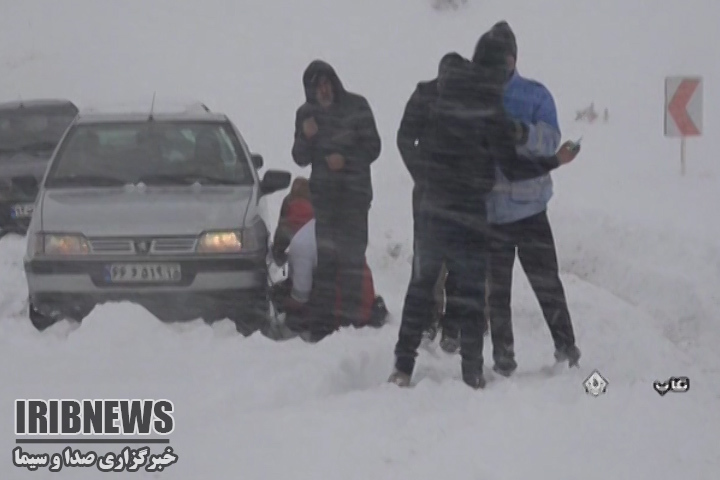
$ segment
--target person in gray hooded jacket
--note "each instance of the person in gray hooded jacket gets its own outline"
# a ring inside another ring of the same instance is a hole
[[[309,182],[312,204],[316,220],[316,232],[318,249],[317,286],[317,310],[313,315],[319,320],[316,335],[321,337],[335,331],[335,317],[332,310],[335,304],[336,281],[341,292],[342,308],[340,315],[343,326],[362,324],[362,282],[368,238],[368,215],[373,196],[371,177],[371,165],[380,157],[381,141],[372,110],[365,97],[346,90],[334,68],[323,60],[315,60],[309,64],[303,74],[302,80],[305,93],[305,101],[296,111],[294,142],[291,155],[299,167],[312,166]]]

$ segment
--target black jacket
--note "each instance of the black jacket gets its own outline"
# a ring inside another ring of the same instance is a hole
[[[294,144],[292,150],[292,155],[296,164],[303,167],[311,164],[310,186],[316,208],[342,208],[347,204],[369,206],[373,196],[370,166],[380,155],[381,143],[373,113],[367,101],[363,96],[346,91],[334,69],[324,61],[316,60],[307,67],[303,75],[303,83],[307,100],[296,112]],[[323,109],[315,100],[315,79],[321,74],[327,75],[333,85],[334,103],[327,109]],[[342,170],[335,172],[329,169],[325,157],[333,153],[340,153],[345,159],[345,164]],[[303,132],[303,121],[313,116],[318,126],[318,133],[310,139],[306,138]]]
[[[484,113],[476,119],[471,141],[466,142],[472,149],[449,149],[443,144],[445,131],[438,127],[438,118],[435,112],[439,96],[438,79],[418,83],[416,89],[407,103],[397,136],[397,143],[402,159],[415,183],[413,198],[414,208],[441,210],[453,210],[466,213],[485,213],[485,196],[494,183],[494,167],[496,163],[509,180],[518,181],[541,176],[558,167],[559,163],[555,156],[539,159],[528,159],[517,154],[517,124],[505,114],[501,101],[497,101],[497,85],[479,85],[480,93],[479,98],[483,98],[482,88],[490,89],[484,97],[489,99]],[[489,71],[490,78],[498,76]]]

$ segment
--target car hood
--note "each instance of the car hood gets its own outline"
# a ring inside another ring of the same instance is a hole
[[[14,155],[0,154],[0,178],[8,184],[13,177],[33,175],[39,183],[42,182],[51,154],[43,154],[33,155],[25,153],[19,153]]]
[[[171,235],[196,235],[207,230],[240,228],[247,213],[254,216],[254,190],[252,186],[235,187],[231,186],[184,186],[180,187],[110,188],[86,189],[51,189],[44,192],[40,209],[42,230],[48,232],[69,232],[81,233],[89,237],[114,236]]]

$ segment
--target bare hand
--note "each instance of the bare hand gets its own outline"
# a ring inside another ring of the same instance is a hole
[[[331,171],[336,171],[341,170],[344,166],[345,162],[344,157],[339,154],[335,153],[326,157],[326,160]]]
[[[557,159],[558,158],[560,165],[565,165],[571,162],[575,159],[578,154],[580,150],[580,146],[571,141],[568,141],[564,143],[556,154]]]
[[[303,121],[303,133],[308,139],[313,137],[318,131],[318,126],[313,116]]]

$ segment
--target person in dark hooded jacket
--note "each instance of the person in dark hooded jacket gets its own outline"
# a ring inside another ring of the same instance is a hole
[[[363,271],[368,240],[368,215],[373,196],[371,180],[371,164],[380,156],[381,142],[372,110],[368,102],[363,96],[347,91],[333,67],[321,60],[314,60],[306,69],[302,78],[306,101],[296,112],[294,142],[292,153],[295,163],[302,167],[311,166],[310,185],[312,202],[315,214],[318,251],[318,264],[315,281],[317,301],[316,325],[325,325],[325,331],[316,334],[329,334],[335,329],[332,308],[335,298],[336,278],[338,278],[342,301],[342,326],[361,324],[362,288]]]
[[[521,123],[512,121],[505,113],[502,102],[503,86],[509,77],[502,47],[491,35],[486,34],[479,40],[472,63],[456,54],[444,56],[436,86],[420,85],[426,95],[414,95],[415,105],[407,105],[406,114],[414,114],[416,118],[404,118],[401,127],[403,139],[397,139],[403,158],[420,192],[415,204],[423,218],[415,251],[411,278],[405,300],[395,353],[395,365],[389,381],[400,386],[409,386],[423,333],[433,321],[433,291],[444,261],[456,282],[453,312],[459,322],[462,378],[472,388],[484,388],[483,362],[484,284],[487,249],[487,231],[486,198],[495,181],[495,164],[513,181],[536,177],[573,160],[580,149],[567,141],[555,155],[530,161],[520,158],[515,147],[527,134]]]

